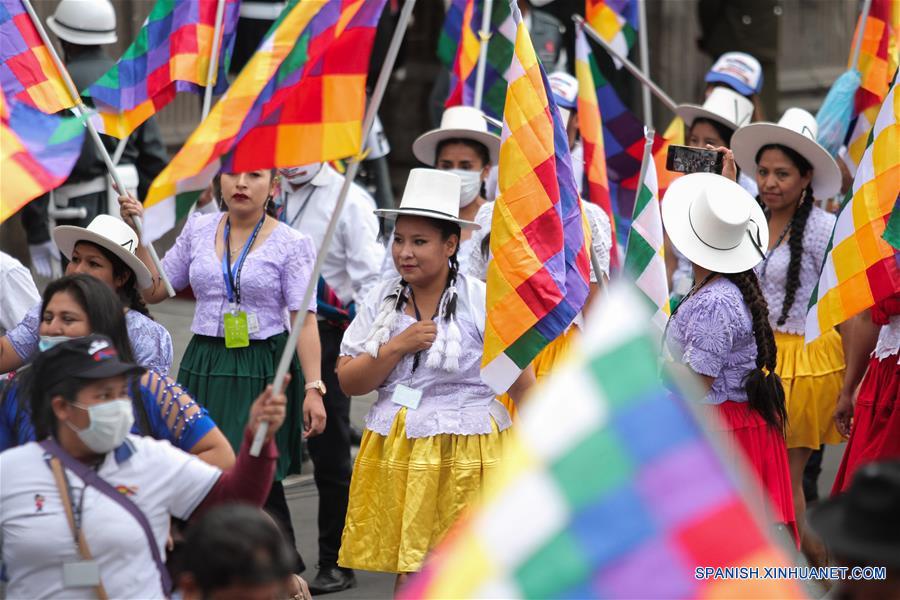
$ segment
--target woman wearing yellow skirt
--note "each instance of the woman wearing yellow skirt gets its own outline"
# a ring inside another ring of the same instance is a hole
[[[398,586],[409,572],[419,571],[427,553],[443,537],[463,509],[477,499],[483,486],[496,472],[511,422],[509,413],[480,378],[485,312],[485,284],[458,272],[457,252],[461,227],[478,227],[475,223],[458,219],[460,178],[452,173],[428,169],[413,169],[399,209],[375,212],[397,216],[391,255],[401,277],[388,280],[369,294],[344,336],[337,375],[345,394],[356,395],[377,391],[378,397],[366,418],[366,427],[352,476],[348,511],[338,560],[340,567],[398,573]],[[509,392],[517,401],[534,380],[530,370],[521,375]]]
[[[836,444],[843,441],[832,418],[842,385],[844,359],[840,336],[833,330],[806,346],[803,337],[808,304],[817,281],[836,218],[814,205],[814,197],[831,198],[839,192],[841,181],[840,171],[828,152],[815,142],[816,120],[805,110],[790,108],[777,123],[755,123],[737,130],[732,140],[732,150],[741,169],[755,174],[762,203],[767,213],[770,243],[766,259],[756,267],[768,308],[777,348],[777,372],[782,380],[785,392],[788,418],[786,437],[796,516],[804,550],[814,563],[822,562],[822,546],[803,537],[805,504],[802,486],[803,471],[812,452],[824,444]]]

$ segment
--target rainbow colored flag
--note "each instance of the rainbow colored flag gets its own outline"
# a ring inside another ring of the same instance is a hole
[[[645,300],[654,310],[651,320],[655,328],[656,339],[660,339],[665,329],[670,313],[668,279],[664,255],[664,241],[661,208],[655,164],[651,156],[648,160],[645,174],[636,201],[625,253],[624,271],[632,278]]]
[[[145,227],[148,239],[154,240],[172,228],[178,219],[186,216],[198,195],[219,169],[234,172],[293,166],[353,156],[361,151],[361,126],[365,105],[365,83],[375,28],[386,0],[292,0],[272,27],[257,51],[224,95],[150,187],[145,204],[147,208]]]
[[[490,117],[499,121],[503,118],[507,89],[510,78],[508,73],[513,55],[516,32],[516,27],[510,8],[509,2],[505,0],[495,0],[492,5],[490,34],[487,52],[481,109]],[[457,58],[464,63],[458,67],[454,64],[453,73],[465,75],[458,76],[451,81],[451,91],[446,103],[447,107],[458,105],[474,106],[477,72],[476,66],[481,44],[479,34],[483,11],[483,0],[471,0],[472,12],[469,26],[462,29],[461,38],[466,44],[465,52],[457,52]]]
[[[619,268],[617,236],[615,226],[616,221],[610,194],[603,138],[603,122],[596,94],[595,77],[598,68],[582,28],[577,28],[576,33],[576,56],[575,69],[578,82],[578,123],[583,145],[585,168],[587,183],[588,200],[600,206],[608,215],[612,228],[612,248],[610,254],[610,266],[613,271]]]
[[[766,527],[741,494],[741,483],[714,449],[688,403],[700,400],[686,391],[666,391],[659,377],[658,354],[640,298],[629,287],[614,287],[588,318],[585,335],[579,337],[570,358],[533,391],[509,437],[500,471],[478,505],[454,527],[400,594],[401,599],[474,598],[807,598],[795,580],[765,578],[765,568],[792,567],[788,558],[766,534]]]
[[[93,121],[99,132],[120,138],[126,137],[146,120],[171,102],[177,92],[186,91],[200,94],[208,83],[214,84],[214,94],[223,94],[228,86],[227,71],[235,36],[239,10],[239,0],[157,0],[134,41],[115,65],[84,91],[83,95],[92,97],[98,113]],[[211,82],[206,82],[214,43],[215,21],[219,2],[224,2],[223,20],[218,43],[217,69]]]
[[[883,238],[893,211],[900,200],[900,94],[897,89],[898,70],[896,73],[869,135],[869,141],[853,182],[852,196],[848,196],[838,216],[818,283],[812,294],[806,325],[806,339],[808,343],[853,316],[900,291],[900,259],[897,248]]]
[[[437,55],[442,65],[449,70],[452,70],[457,53],[463,27],[463,16],[467,6],[475,1],[473,0],[452,0],[447,9],[443,26],[438,40]]]
[[[628,56],[629,52],[636,40],[639,25],[637,0],[585,0],[585,20],[617,53],[624,57]],[[614,59],[617,68],[621,68],[620,62]]]
[[[31,200],[60,185],[67,179],[81,152],[85,129],[81,119],[46,114],[22,102],[7,97],[0,88],[0,222],[5,221]]]
[[[0,86],[9,97],[25,103],[47,114],[53,114],[76,105],[76,101],[67,90],[60,74],[54,63],[49,50],[42,41],[21,0],[0,0]]]
[[[587,297],[590,266],[587,245],[589,239],[573,174],[566,132],[544,71],[538,60],[518,8],[513,5],[513,17],[517,26],[515,52],[509,69],[510,83],[505,105],[498,177],[500,193],[493,212],[490,247],[493,258],[487,266],[487,314],[481,378],[498,393],[504,393],[540,351],[565,331],[583,307]]]
[[[896,0],[872,0],[869,14],[864,24],[857,22],[857,33],[860,26],[864,27],[863,40],[858,61],[855,67],[861,75],[861,84],[855,95],[853,114],[856,120],[850,126],[847,144],[847,158],[852,172],[858,165],[866,148],[870,131],[890,85],[891,79],[900,62],[900,3]],[[855,66],[848,63],[848,68]]]

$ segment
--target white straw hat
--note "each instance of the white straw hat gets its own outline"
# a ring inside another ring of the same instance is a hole
[[[402,215],[413,215],[454,222],[465,228],[476,230],[481,229],[480,225],[459,218],[459,201],[461,181],[458,175],[447,171],[423,168],[411,169],[400,205],[397,209],[378,209],[374,211],[377,216],[394,217]]]
[[[769,236],[765,215],[756,200],[738,184],[720,175],[708,173],[694,173],[677,178],[669,187],[664,197],[662,208],[663,225],[675,248],[693,263],[717,273],[737,273],[750,269],[762,261],[768,244]]]
[[[462,106],[455,106],[446,109],[443,113],[440,127],[420,135],[414,142],[412,147],[415,157],[421,162],[428,165],[435,166],[437,148],[441,141],[451,139],[467,139],[483,144],[487,148],[492,165],[498,164],[501,141],[499,136],[488,131],[487,122],[482,111],[474,107]]]
[[[697,118],[709,119],[724,125],[732,130],[736,129],[750,122],[754,108],[752,101],[731,89],[724,87],[716,87],[710,94],[701,106],[693,104],[681,104],[676,108],[676,112],[684,121],[688,129]]]
[[[748,173],[756,173],[756,155],[763,146],[773,144],[783,145],[795,151],[805,158],[813,167],[812,187],[817,198],[831,198],[839,193],[842,181],[840,170],[828,151],[816,142],[817,126],[815,118],[808,112],[799,108],[789,108],[783,115],[777,124],[768,122],[753,123],[740,128],[734,134],[731,147],[736,161],[741,170]]]
[[[109,251],[118,257],[134,272],[138,289],[146,289],[152,285],[152,279],[149,270],[135,254],[139,244],[138,238],[134,231],[123,221],[110,215],[97,215],[86,228],[66,225],[54,227],[53,238],[61,253],[71,261],[74,248],[77,243],[82,241],[92,243]]]

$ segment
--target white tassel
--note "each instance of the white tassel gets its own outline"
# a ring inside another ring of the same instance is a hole
[[[441,367],[443,357],[445,341],[444,327],[441,328],[440,317],[437,322],[437,332],[435,340],[429,349],[427,354],[426,365],[428,368],[437,369]]]
[[[446,328],[446,335],[445,356],[443,368],[447,371],[452,372],[458,372],[460,367],[459,362],[462,350],[461,343],[462,336],[455,315],[450,321]]]
[[[364,348],[367,353],[374,358],[377,358],[380,347],[390,339],[390,333],[397,319],[397,307],[404,290],[402,286],[398,284],[392,293],[395,297],[393,302],[384,301],[380,312],[373,323],[372,328],[364,344]]]

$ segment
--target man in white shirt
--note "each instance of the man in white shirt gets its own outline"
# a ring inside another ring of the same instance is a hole
[[[380,281],[380,270],[385,250],[378,240],[379,226],[374,214],[375,202],[365,190],[354,183],[350,188],[322,269],[318,292],[319,333],[322,347],[322,372],[327,423],[324,433],[309,440],[308,447],[314,466],[314,476],[319,494],[318,528],[319,532],[319,573],[309,586],[313,594],[336,592],[357,585],[353,572],[336,566],[346,512],[351,471],[350,398],[341,391],[335,370],[343,334],[355,311],[354,304],[361,302],[370,288]],[[325,162],[281,170],[280,220],[312,238],[316,248],[320,249],[345,178]]]

